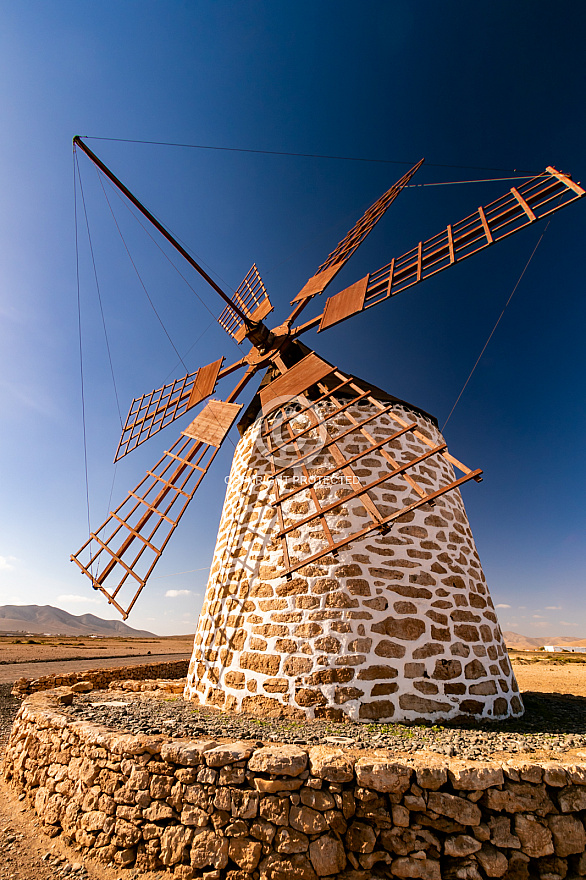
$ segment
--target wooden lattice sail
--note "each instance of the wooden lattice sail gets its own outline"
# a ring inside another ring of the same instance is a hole
[[[313,716],[404,719],[469,716],[498,718],[521,713],[522,708],[461,499],[460,485],[482,477],[451,455],[433,417],[343,372],[295,340],[311,327],[323,331],[449,267],[584,196],[584,188],[553,167],[509,190],[506,194],[327,299],[322,313],[303,324],[294,324],[301,312],[327,287],[420,167],[420,161],[370,207],[292,300],[293,310],[283,323],[269,330],[262,321],[273,308],[255,265],[230,297],[100,160],[79,137],[74,141],[226,303],[218,321],[231,337],[252,347],[240,360],[224,368],[223,358],[133,401],[115,458],[121,457],[190,411],[191,420],[178,439],[71,559],[126,618],[237,417],[242,435],[235,455],[203,611],[198,624],[187,692],[194,700],[234,709]],[[209,399],[219,381],[242,368],[246,372],[223,401]],[[265,378],[243,415],[238,398],[254,375],[262,370]]]

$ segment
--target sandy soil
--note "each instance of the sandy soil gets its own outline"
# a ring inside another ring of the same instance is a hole
[[[46,661],[69,660],[83,658],[100,660],[130,656],[153,654],[191,654],[193,642],[193,635],[163,637],[149,639],[135,638],[112,638],[62,637],[24,636],[20,637],[0,635],[0,665]],[[20,671],[15,677],[20,677]]]
[[[66,845],[60,837],[52,840],[41,830],[34,814],[0,776],[0,880],[53,880],[64,875],[59,872],[67,863],[75,868],[83,864],[86,873],[82,874],[83,880],[130,880],[140,875],[132,869],[110,868],[90,859],[86,859],[78,849]],[[140,873],[141,880],[158,880],[166,875],[160,872]]]
[[[512,664],[521,691],[534,691],[546,693],[573,694],[579,696],[586,696],[586,663],[578,663],[574,662],[568,663],[531,662],[526,665],[513,659]]]
[[[47,675],[71,672],[85,672],[89,670],[116,668],[122,665],[131,666],[153,663],[165,663],[184,659],[189,661],[191,654],[191,645],[188,650],[179,653],[139,655],[126,657],[122,660],[114,659],[99,661],[95,659],[85,660],[56,660],[50,661],[0,665],[0,684],[12,682],[19,678],[35,679]]]
[[[191,656],[193,635],[151,639],[131,638],[44,637],[40,636],[20,637],[0,636],[0,682],[12,682],[21,677],[37,677],[59,671],[78,670],[153,662],[162,662]],[[109,868],[84,857],[81,852],[65,844],[59,836],[53,840],[41,830],[34,814],[0,776],[0,880],[55,880],[62,876],[61,871],[66,864],[74,866],[83,865],[87,873],[80,875],[86,880],[131,880],[139,875],[132,869]],[[166,875],[159,872],[140,874],[141,880],[158,880]]]

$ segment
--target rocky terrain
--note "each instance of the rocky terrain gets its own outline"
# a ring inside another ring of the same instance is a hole
[[[480,725],[463,722],[451,725],[418,725],[313,721],[308,723],[285,720],[258,719],[253,716],[219,712],[206,707],[197,707],[178,696],[155,696],[111,690],[77,696],[69,711],[78,719],[133,734],[163,734],[177,738],[222,737],[311,746],[326,743],[341,745],[348,749],[364,750],[376,748],[392,749],[399,754],[413,754],[424,751],[475,760],[485,760],[496,756],[551,752],[559,755],[571,750],[586,747],[586,698],[528,693],[524,695],[526,711],[521,720]]]

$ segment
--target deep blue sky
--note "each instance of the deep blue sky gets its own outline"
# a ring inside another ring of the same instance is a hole
[[[548,163],[586,179],[583,38],[586,10],[582,2],[432,2],[428,0],[203,2],[4,2],[0,2],[0,380],[0,603],[53,604],[74,612],[115,616],[68,560],[87,533],[79,372],[71,140],[74,134],[393,160],[407,164],[370,163],[87,141],[100,156],[227,286],[235,287],[255,260],[275,303],[275,324],[286,315],[286,305],[366,207],[422,155],[427,160],[416,182],[426,183],[506,176],[509,169],[539,173]],[[452,452],[471,466],[484,468],[485,480],[464,490],[471,523],[503,628],[530,634],[586,636],[584,587],[584,307],[583,251],[586,199],[555,216],[445,433]],[[336,364],[434,413],[442,424],[544,228],[539,224],[329,333],[303,338]],[[132,398],[184,372],[154,316],[119,240],[90,162],[80,158],[100,287],[123,417]],[[227,442],[128,623],[163,633],[193,631],[202,599],[233,446]],[[506,191],[508,182],[413,188],[405,191],[344,271],[338,290]],[[91,513],[93,528],[107,515],[119,425],[86,240],[80,224],[81,289]],[[115,198],[113,205],[144,281],[189,369],[239,352]],[[117,467],[112,503],[116,504],[173,441],[182,424],[151,440]],[[191,272],[188,277],[216,316],[223,303]]]

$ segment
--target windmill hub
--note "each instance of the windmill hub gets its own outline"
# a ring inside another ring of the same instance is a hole
[[[287,342],[290,337],[290,332],[280,334],[273,331],[269,331],[263,324],[263,331],[262,338],[254,343],[250,351],[245,358],[246,363],[259,368],[273,359]],[[247,335],[248,340],[253,341],[252,335]]]

